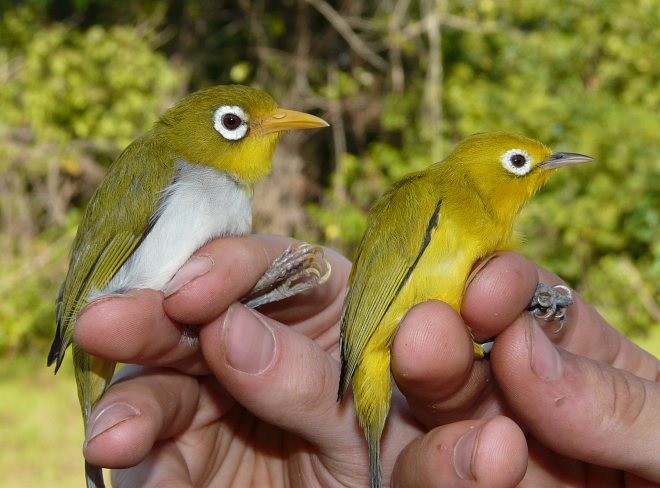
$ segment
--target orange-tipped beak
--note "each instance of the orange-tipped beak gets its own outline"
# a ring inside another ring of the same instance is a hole
[[[320,118],[310,114],[296,111],[278,108],[273,112],[258,120],[254,121],[254,125],[252,130],[254,135],[263,135],[271,133],[297,129],[310,129],[330,126],[327,122]]]

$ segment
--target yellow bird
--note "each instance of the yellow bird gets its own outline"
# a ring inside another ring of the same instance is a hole
[[[213,86],[189,95],[161,116],[154,128],[130,144],[113,164],[87,206],[73,244],[69,269],[57,299],[57,327],[47,364],[54,364],[57,371],[72,340],[75,321],[82,308],[94,299],[136,288],[164,290],[176,272],[199,247],[215,237],[246,234],[251,230],[252,190],[255,183],[268,175],[277,141],[285,130],[325,127],[328,123],[312,115],[280,108],[266,92],[245,86]],[[329,270],[318,248],[304,244],[289,250],[275,262],[249,295],[246,304],[253,307],[290,296],[326,280]],[[79,397],[86,428],[93,408],[106,389],[115,368],[115,362],[92,356],[73,343],[74,367]],[[87,488],[103,486],[102,472],[98,467],[86,464]]]
[[[340,401],[352,381],[354,401],[359,423],[365,433],[369,450],[369,465],[372,488],[380,487],[380,440],[391,402],[390,346],[399,321],[412,306],[430,299],[442,300],[460,312],[466,281],[475,263],[498,250],[512,249],[518,244],[513,229],[514,219],[526,202],[558,167],[590,161],[590,157],[575,153],[553,152],[540,142],[515,134],[497,132],[476,134],[463,140],[445,160],[422,171],[410,174],[397,183],[375,203],[369,214],[367,228],[356,252],[341,320],[341,374],[338,395]],[[535,315],[562,318],[568,301],[558,292],[549,305],[544,296],[533,302]],[[546,295],[554,290],[540,286],[536,294]],[[482,347],[475,343],[475,356],[483,357]]]

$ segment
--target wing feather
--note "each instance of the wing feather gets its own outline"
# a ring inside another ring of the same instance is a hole
[[[56,363],[56,371],[62,362],[65,350],[71,342],[73,334],[73,326],[79,312],[87,304],[92,293],[102,290],[137,248],[154,224],[158,216],[156,212],[162,193],[153,189],[164,189],[173,180],[175,172],[174,157],[170,150],[150,132],[129,146],[112,165],[106,177],[91,199],[83,217],[73,244],[70,267],[57,299],[57,330],[48,358],[48,364]],[[116,205],[109,207],[108,202],[117,201]]]
[[[349,286],[343,309],[341,324],[341,344],[342,368],[339,391],[339,398],[346,391],[366,346],[409,277],[429,242],[431,232],[437,225],[440,209],[440,202],[434,194],[432,186],[423,184],[423,175],[417,172],[401,181],[381,198],[369,213],[367,229],[357,250],[349,279]],[[392,225],[392,218],[396,218],[397,226]]]

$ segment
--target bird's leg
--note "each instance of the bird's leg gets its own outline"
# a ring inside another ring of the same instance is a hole
[[[571,289],[564,285],[558,285],[551,287],[543,283],[539,283],[532,299],[526,310],[530,311],[532,315],[548,322],[559,320],[559,327],[553,332],[556,334],[560,332],[565,325],[567,317],[566,314],[568,306],[574,302]],[[493,347],[494,341],[490,340],[483,342],[476,342],[473,338],[474,357],[480,359],[489,355]]]
[[[329,278],[331,271],[331,266],[320,246],[305,243],[292,245],[277,257],[252,289],[241,301],[248,307],[255,308],[265,304],[288,298],[324,283]]]
[[[329,278],[331,271],[331,264],[326,260],[322,247],[304,243],[292,245],[276,258],[257,283],[240,302],[247,306],[253,308],[290,297],[324,283]],[[198,335],[199,331],[198,327],[193,325],[183,325],[180,343],[191,348],[197,347],[199,343]]]
[[[574,302],[571,289],[564,285],[558,285],[551,287],[543,283],[539,283],[532,299],[527,309],[536,317],[549,322],[559,319],[559,327],[553,332],[558,333],[564,328],[566,320],[566,311],[568,306]]]

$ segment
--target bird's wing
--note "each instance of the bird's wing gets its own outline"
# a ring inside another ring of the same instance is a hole
[[[161,193],[149,189],[166,187],[173,179],[175,170],[171,154],[162,148],[150,146],[148,136],[138,140],[143,144],[132,143],[120,156],[110,169],[108,174],[91,199],[81,221],[72,249],[72,256],[68,273],[58,295],[56,312],[57,330],[48,358],[48,366],[55,361],[57,370],[72,339],[74,323],[80,310],[87,304],[90,293],[102,290],[136,249],[155,223]],[[116,205],[108,205],[107,201],[116,201]]]
[[[409,277],[430,241],[432,231],[437,226],[440,210],[440,200],[432,192],[433,186],[419,184],[424,177],[418,173],[405,178],[381,198],[370,212],[366,231],[357,250],[349,279],[349,286],[343,309],[341,324],[341,345],[342,367],[339,390],[339,398],[346,391],[366,345]]]

